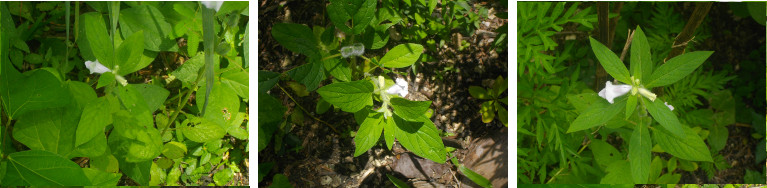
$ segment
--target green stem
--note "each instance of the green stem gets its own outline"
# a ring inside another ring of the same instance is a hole
[[[199,82],[201,81],[204,76],[205,70],[204,68],[201,68],[200,72],[199,70],[197,79],[189,89],[184,97],[179,101],[179,105],[178,106],[171,116],[171,117],[168,122],[168,125],[166,125],[160,135],[164,135],[164,134],[172,124],[178,116],[178,115],[181,110],[186,104],[185,100],[186,101],[188,101],[191,96],[193,90],[196,90],[197,87]]]
[[[323,123],[330,127],[332,130],[338,134],[340,134],[340,133],[333,125],[319,119],[320,118],[315,117],[308,111],[299,104],[285,89],[278,84],[275,85],[278,86],[301,110],[305,112],[305,114],[310,116],[312,118],[319,122]]]

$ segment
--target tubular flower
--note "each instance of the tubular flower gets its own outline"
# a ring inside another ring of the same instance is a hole
[[[614,103],[614,99],[627,93],[632,89],[632,85],[613,85],[612,82],[608,81],[607,80],[605,88],[602,89],[598,94],[600,97],[605,98],[610,104]]]
[[[656,94],[655,94],[644,88],[639,88],[639,90],[638,90],[640,94],[646,97],[650,100],[653,101],[657,98]]]
[[[102,74],[105,72],[109,72],[113,71],[98,62],[98,60],[94,61],[87,61],[84,63],[87,69],[88,68],[90,70],[90,74],[96,73],[101,74]]]
[[[672,112],[674,109],[675,108],[671,105],[670,105],[666,102],[663,103],[668,107],[669,107],[669,108]]]
[[[407,82],[403,79],[401,78],[397,78],[396,80],[396,84],[386,90],[387,93],[390,94],[397,94],[401,97],[405,97],[408,93],[408,86]]]

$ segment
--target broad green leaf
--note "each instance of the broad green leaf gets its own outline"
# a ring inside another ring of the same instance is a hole
[[[478,86],[469,86],[469,92],[472,97],[479,99],[491,99],[491,97],[486,89]]]
[[[96,157],[91,157],[89,163],[91,168],[94,168],[103,171],[108,172],[115,173],[119,171],[119,164],[118,160],[114,156],[110,154],[100,156]]]
[[[164,105],[165,100],[166,100],[170,93],[169,91],[159,86],[151,84],[131,84],[134,89],[142,96],[150,112],[154,112]]]
[[[324,100],[325,99],[320,98],[317,103],[315,108],[315,112],[318,114],[323,114],[328,110],[329,110],[331,106],[332,105]]]
[[[629,119],[633,113],[637,106],[638,97],[639,97],[638,95],[634,96],[630,95],[627,98],[627,102],[625,114],[625,119]]]
[[[360,81],[344,82],[340,82],[327,85],[321,88],[317,89],[317,93],[327,102],[336,106],[347,112],[356,112],[367,106],[372,106],[373,102],[372,100],[373,84],[365,80],[358,80]]]
[[[69,155],[71,156],[75,156],[96,157],[104,155],[108,148],[107,143],[106,135],[102,133],[99,135],[97,135],[88,141],[82,144],[83,145],[76,146],[76,149],[75,154]]]
[[[228,87],[233,91],[239,96],[245,100],[249,100],[249,77],[248,72],[244,71],[229,71],[221,74],[220,80],[222,85]]]
[[[182,126],[179,128],[185,137],[195,142],[203,143],[214,140],[223,138],[226,133],[225,129],[207,119],[198,117],[193,115],[189,120],[188,126],[182,122]]]
[[[390,100],[393,110],[394,108],[394,113],[398,115],[405,120],[412,121],[417,121],[420,117],[424,116],[424,113],[428,110],[430,105],[431,105],[431,101],[411,101],[406,99],[400,98],[393,98]]]
[[[82,168],[82,169],[84,173],[90,181],[92,186],[116,186],[122,176],[122,174],[118,173],[110,173],[91,168]]]
[[[85,106],[85,108],[81,114],[79,123],[77,126],[76,133],[75,146],[81,145],[89,141],[95,137],[99,135],[104,136],[104,129],[107,125],[112,124],[112,118],[111,114],[104,112],[109,112],[110,104],[106,97],[102,97]]]
[[[152,113],[147,105],[142,94],[136,89],[137,85],[131,84],[124,87],[118,87],[117,94],[123,107],[137,120],[138,125],[150,127],[154,128],[153,123],[154,125]]]
[[[602,140],[596,139],[591,140],[591,144],[588,145],[589,149],[592,151],[595,161],[601,169],[607,168],[612,162],[624,159],[623,158],[623,155],[616,149],[611,145]]]
[[[21,116],[15,124],[13,131],[13,138],[33,150],[42,150],[55,153],[68,158],[73,152],[75,145],[75,133],[80,111],[70,108],[52,108],[34,111]]]
[[[508,112],[505,107],[503,107],[502,108],[501,103],[496,102],[495,105],[495,107],[497,111],[497,116],[503,125],[508,126]]]
[[[707,140],[711,149],[714,153],[718,153],[720,150],[724,149],[729,135],[729,132],[727,128],[721,125],[714,125],[710,130],[710,134]]]
[[[634,183],[647,184],[650,170],[649,168],[651,163],[651,153],[652,143],[650,135],[648,129],[642,125],[637,125],[632,134],[629,145],[629,151],[631,171]]]
[[[669,85],[676,82],[681,79],[693,72],[697,68],[714,52],[712,51],[698,51],[694,52],[689,52],[675,57],[669,60],[655,70],[647,81],[643,81],[646,88],[650,88]]]
[[[233,180],[233,177],[234,175],[231,169],[230,168],[226,168],[222,170],[217,172],[213,177],[215,184],[221,186],[226,186],[229,182]]]
[[[258,89],[259,93],[264,93],[270,90],[279,80],[280,74],[278,73],[266,71],[259,70],[258,75]]]
[[[591,107],[594,102],[599,100],[604,101],[605,101],[605,99],[598,96],[598,94],[593,92],[588,92],[590,93],[583,93],[576,95],[569,95],[567,96],[568,100],[568,102],[572,104],[579,113],[584,113]],[[609,103],[601,102],[602,103],[601,105],[607,104]]]
[[[124,161],[132,163],[139,162],[148,161],[150,162],[161,153],[163,146],[159,130],[155,129],[152,123],[147,124],[143,124],[139,122],[134,115],[125,110],[121,110],[113,115],[113,120],[114,130],[109,134],[108,143],[112,152],[120,161]]]
[[[651,183],[653,183],[659,178],[660,174],[662,171],[663,170],[665,161],[658,156],[655,156],[652,161],[650,167],[649,177],[648,181]],[[668,172],[673,172],[671,171],[670,171]]]
[[[96,87],[97,89],[105,86],[112,85],[115,83],[115,79],[116,79],[115,75],[111,72],[106,72],[99,76],[98,83]]]
[[[232,136],[238,139],[243,140],[247,140],[248,138],[248,131],[246,126],[246,129],[241,128],[242,123],[245,119],[246,113],[237,112],[233,112],[232,117],[236,118],[228,125],[227,129],[227,133]]]
[[[336,28],[346,33],[355,35],[360,34],[373,19],[375,15],[377,0],[332,0],[327,7],[328,16],[334,24]],[[347,22],[352,25],[347,25]]]
[[[502,76],[498,76],[493,84],[492,88],[493,89],[488,91],[492,96],[494,98],[501,98],[501,94],[507,90],[508,84],[508,80],[504,79]]]
[[[355,143],[355,151],[354,156],[356,157],[364,153],[375,145],[378,141],[380,137],[384,127],[385,122],[382,113],[369,113],[367,117],[360,126],[360,127],[354,139]]]
[[[268,187],[271,188],[293,188],[292,184],[291,184],[286,176],[282,174],[275,174],[272,180],[272,184]]]
[[[638,25],[633,37],[633,41],[631,45],[630,66],[631,72],[635,79],[643,80],[649,77],[652,72],[653,67],[653,63],[651,59],[650,47],[646,37],[644,33]]]
[[[157,52],[158,51],[177,51],[178,47],[177,42],[170,37],[172,33],[172,26],[166,21],[165,17],[160,10],[150,5],[140,5],[130,8],[121,10],[119,20],[120,29],[122,36],[132,36],[133,34],[143,30],[144,38],[144,49]]]
[[[395,122],[397,131],[395,132],[395,136],[402,146],[417,155],[441,164],[446,161],[446,151],[443,143],[439,135],[441,131],[427,118],[424,115],[418,122],[407,121],[395,114],[392,118]]]
[[[51,152],[39,150],[28,150],[8,155],[8,159],[6,175],[3,179],[3,185],[6,186],[12,185],[19,186],[73,186],[92,185],[86,176],[81,167],[72,161],[57,154]]]
[[[710,151],[706,145],[697,133],[688,127],[684,127],[684,137],[678,137],[673,135],[666,130],[661,128],[656,128],[653,133],[653,138],[660,146],[665,151],[674,156],[687,160],[712,162]]]
[[[410,186],[405,182],[389,174],[386,174],[387,178],[398,188],[410,188]]]
[[[397,126],[394,120],[395,119],[386,119],[385,121],[383,133],[386,145],[389,150],[391,150],[393,146],[394,141],[396,132],[398,130],[396,126]]]
[[[88,45],[92,52],[92,53],[98,60],[101,64],[112,70],[114,70],[115,65],[114,60],[114,48],[108,34],[104,20],[100,14],[96,12],[90,12],[81,15],[81,22],[84,26],[85,36],[80,36],[87,39]],[[88,60],[95,61],[95,59],[85,59]]]
[[[182,65],[171,73],[175,78],[180,80],[184,87],[188,88],[196,81],[198,76],[198,72],[204,64],[204,55],[196,55],[188,60]],[[260,77],[263,75],[259,75]]]
[[[665,129],[669,131],[674,135],[681,138],[685,135],[682,125],[677,118],[665,104],[662,100],[658,99],[654,101],[650,101],[642,96],[642,99],[647,108],[648,111],[657,122],[662,125]]]
[[[171,159],[177,159],[182,157],[186,154],[187,150],[187,148],[185,144],[178,142],[173,141],[165,144],[162,151],[163,155]]]
[[[153,162],[151,160],[147,161],[135,163],[126,163],[121,161],[120,166],[121,171],[140,185],[149,185],[150,180],[151,176],[151,167]]]
[[[36,70],[28,76],[19,74],[10,64],[6,64],[2,73],[2,79],[0,79],[0,97],[2,97],[2,102],[7,115],[15,119],[27,112],[40,109],[61,107],[70,103],[70,94],[61,82],[54,75],[47,71]]]
[[[624,83],[632,83],[629,75],[629,71],[615,53],[598,41],[592,38],[590,38],[591,47],[596,57],[604,69],[608,73],[616,79]]]
[[[264,149],[270,141],[273,134],[278,128],[279,124],[283,119],[284,114],[287,109],[282,105],[280,101],[269,95],[265,93],[259,93],[258,104],[259,104],[258,113],[258,150],[260,151]]]
[[[317,41],[313,34],[311,29],[307,25],[288,23],[278,23],[273,25],[271,32],[274,39],[287,49],[294,52],[305,55],[309,57],[308,59],[318,59],[321,57],[319,52]]]
[[[298,67],[287,72],[288,76],[289,76],[294,80],[304,84],[309,91],[314,91],[318,86],[320,82],[326,78],[323,69],[323,65],[319,62],[315,62],[315,60],[310,60],[310,63],[305,64]]]
[[[165,183],[166,175],[165,171],[161,168],[155,163],[153,163],[151,164],[150,173],[150,181],[148,185],[153,186],[155,186]]]
[[[588,129],[592,127],[598,126],[604,124],[617,115],[621,110],[625,108],[627,102],[626,98],[617,100],[614,104],[610,104],[605,100],[597,100],[593,102],[591,107],[585,112],[581,114],[573,121],[568,129],[567,133]]]
[[[181,169],[177,167],[173,167],[175,168],[172,168],[166,177],[166,184],[164,185],[173,186],[178,186],[178,180],[181,175]]]
[[[481,114],[483,123],[490,123],[495,117],[495,112],[494,105],[495,101],[486,101],[481,104],[480,113]]]
[[[92,87],[85,83],[77,81],[73,81],[69,80],[71,81],[67,81],[67,88],[69,92],[73,98],[73,102],[74,103],[70,104],[75,106],[79,109],[84,109],[84,107],[92,101],[96,100],[97,96],[94,89]]]
[[[405,44],[401,44],[396,46],[389,51],[381,58],[380,62],[382,66],[390,68],[400,68],[407,67],[412,65],[419,59],[421,54],[422,54],[424,49],[421,45],[413,43],[407,43]]]
[[[630,169],[630,165],[628,161],[622,160],[617,160],[608,165],[607,169],[605,170],[607,174],[600,180],[600,184],[633,184],[632,178],[632,171],[626,169]]]
[[[233,120],[231,114],[238,111],[240,108],[240,101],[236,94],[231,89],[227,87],[223,87],[220,82],[216,82],[216,85],[212,88],[210,96],[210,101],[206,109],[203,117],[221,128],[225,131],[228,126]],[[205,104],[205,98],[201,97],[197,97],[196,100],[197,104]],[[199,111],[203,111],[203,105],[197,105]],[[201,88],[205,88],[206,84],[201,86]]]
[[[681,178],[681,174],[672,174],[668,173],[670,174],[665,174],[658,178],[655,183],[660,184],[675,184],[679,182]]]
[[[117,59],[115,60],[116,68],[118,75],[123,76],[132,73],[141,69],[149,65],[150,62],[140,62],[144,49],[144,37],[143,30],[134,33],[123,41],[117,49],[115,54]]]
[[[334,58],[330,58],[330,59],[323,60],[323,64],[326,70],[334,77],[339,80],[347,82],[352,80],[350,69],[345,59]]]

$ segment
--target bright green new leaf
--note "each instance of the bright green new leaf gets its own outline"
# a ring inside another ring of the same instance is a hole
[[[709,149],[697,133],[688,127],[684,127],[684,136],[682,137],[674,136],[665,129],[657,128],[653,133],[653,138],[663,149],[665,151],[679,158],[692,161],[702,161],[711,162],[713,161]]]
[[[101,64],[114,71],[114,48],[113,46],[106,28],[107,27],[101,15],[97,12],[90,12],[81,15],[81,22],[85,26],[84,30],[87,41],[92,53],[98,60]]]
[[[161,168],[156,163],[152,163],[150,173],[150,177],[151,175],[150,181],[148,185],[152,186],[156,186],[162,184],[160,183],[165,183],[166,176],[165,171]]]
[[[386,119],[385,121],[383,133],[386,145],[389,150],[391,150],[393,146],[393,144],[395,137],[396,131],[398,130],[396,126],[396,124],[393,118],[391,119]]]
[[[608,73],[616,79],[624,83],[632,83],[629,75],[629,71],[615,53],[598,41],[592,38],[590,38],[591,47],[596,57],[604,69]]]
[[[112,155],[110,154],[99,156],[90,158],[90,167],[96,169],[107,172],[115,173],[119,171],[119,163],[117,159]]]
[[[169,142],[164,145],[162,153],[167,157],[171,159],[175,159],[183,157],[186,153],[187,152],[187,148],[185,144],[179,142],[171,141],[173,142]]]
[[[225,129],[218,125],[205,118],[195,117],[197,116],[192,116],[189,120],[188,126],[182,122],[182,126],[179,128],[185,137],[195,142],[203,143],[223,138],[226,133]]]
[[[19,117],[13,129],[13,138],[33,150],[42,150],[55,153],[68,158],[72,153],[74,149],[75,139],[75,133],[80,111],[70,108],[52,108],[34,111]]]
[[[442,140],[439,136],[440,132],[430,120],[424,116],[418,122],[406,121],[395,114],[392,118],[395,122],[397,131],[395,132],[395,136],[402,146],[417,155],[441,164],[446,161],[446,152]]]
[[[494,101],[486,101],[481,104],[480,113],[481,114],[483,123],[490,123],[495,118],[495,114],[494,103],[497,103]]]
[[[367,117],[361,125],[354,140],[355,142],[355,151],[354,156],[356,157],[364,153],[375,145],[378,141],[385,125],[383,114],[378,112],[374,113],[369,113]]]
[[[633,39],[631,46],[630,67],[632,75],[637,79],[642,80],[649,77],[652,72],[653,67],[653,63],[651,59],[650,47],[646,37],[644,33],[641,28],[637,25],[637,29],[634,34]]]
[[[392,98],[390,101],[395,114],[404,119],[410,121],[417,121],[420,117],[424,116],[424,113],[428,110],[430,105],[431,105],[431,101],[411,101],[406,99],[400,98]]]
[[[220,82],[216,82],[215,86],[212,88],[210,96],[210,102],[209,102],[203,117],[204,118],[217,125],[224,130],[233,120],[232,118],[232,114],[237,112],[240,107],[240,101],[236,94],[231,89],[227,87],[223,87]],[[197,97],[196,100],[197,104],[204,104],[206,99],[202,97]],[[203,106],[201,105],[197,105],[199,111],[203,111]],[[200,88],[204,88],[207,84],[203,84]]]
[[[117,49],[115,54],[117,59],[115,61],[117,73],[122,76],[132,73],[141,69],[149,65],[150,62],[140,62],[144,49],[144,37],[143,30],[134,33],[123,41]]]
[[[655,101],[651,101],[643,97],[642,99],[647,108],[648,111],[657,122],[663,126],[663,127],[674,135],[681,138],[685,135],[682,125],[677,118],[665,104],[662,100],[656,99]]]
[[[581,114],[573,121],[568,129],[567,133],[583,130],[604,124],[618,114],[621,110],[625,108],[627,101],[625,98],[615,102],[615,104],[610,104],[605,100],[596,100],[593,102],[591,107],[589,107],[587,111]]]
[[[91,183],[83,172],[82,168],[72,161],[57,154],[51,152],[39,150],[30,150],[9,154],[6,175],[2,182],[4,186],[14,185],[19,186],[72,186],[91,185]]]
[[[479,99],[492,99],[486,89],[478,86],[469,86],[469,92],[472,97]]]
[[[629,151],[631,171],[632,176],[635,183],[643,184],[648,183],[648,179],[650,170],[651,154],[652,143],[650,135],[648,129],[642,125],[637,125],[632,134],[629,145]]]
[[[663,167],[665,161],[658,156],[655,156],[652,161],[650,165],[650,172],[648,182],[652,183],[656,181],[659,177],[664,167],[664,165]]]
[[[61,82],[51,73],[47,71],[36,70],[28,76],[19,74],[10,64],[4,64],[3,71],[0,75],[0,96],[2,99],[3,108],[7,115],[15,119],[27,112],[40,109],[61,107],[70,103],[70,94]]]
[[[112,124],[112,117],[110,113],[104,113],[109,111],[109,102],[106,97],[101,97],[85,106],[78,125],[76,133],[75,146],[81,145],[89,141],[100,134],[102,136],[104,136],[104,129],[107,125]]]
[[[83,171],[86,176],[90,181],[92,186],[116,186],[122,176],[122,174],[118,173],[110,173],[91,168],[82,168]]]
[[[248,130],[246,129],[241,128],[241,126],[247,114],[246,113],[236,112],[232,112],[232,117],[235,119],[228,125],[227,129],[227,133],[232,136],[238,139],[245,140],[249,139],[248,138]]]
[[[158,51],[177,51],[178,47],[177,42],[170,37],[173,31],[172,26],[167,22],[165,17],[161,11],[155,7],[150,5],[140,5],[130,8],[121,10],[119,17],[119,23],[122,36],[132,36],[133,34],[143,30],[144,37],[144,49],[157,52]]]
[[[652,74],[646,82],[644,80],[643,82],[646,88],[651,88],[655,87],[664,86],[674,83],[683,78],[691,73],[703,63],[714,51],[697,51],[683,54],[675,57],[669,60],[664,64],[657,68]]]
[[[161,153],[163,146],[159,130],[155,129],[152,123],[147,124],[143,124],[133,115],[127,111],[121,110],[113,115],[113,120],[114,130],[109,134],[108,143],[112,152],[120,161],[135,162],[151,161]]]
[[[311,29],[305,25],[289,23],[276,23],[272,28],[271,32],[274,39],[287,49],[294,52],[305,55],[309,57],[309,59],[318,59],[321,57],[319,52],[317,41],[313,34]]]
[[[377,0],[332,0],[327,7],[328,16],[334,24],[336,28],[346,33],[355,35],[360,34],[373,19],[375,15]],[[351,28],[347,23],[352,23]]]
[[[222,186],[226,186],[229,182],[233,180],[233,177],[234,175],[231,169],[230,168],[226,168],[222,170],[217,172],[214,176],[213,178],[216,185]]]
[[[317,89],[317,93],[327,102],[336,106],[347,112],[356,112],[367,106],[372,106],[373,103],[372,98],[372,92],[374,91],[373,84],[366,80],[360,80],[358,81],[333,83]]]
[[[323,70],[323,64],[314,60],[310,60],[310,63],[305,64],[298,67],[287,72],[287,75],[291,77],[292,79],[301,83],[305,85],[308,91],[314,91],[318,86],[321,81],[325,80],[325,74]]]
[[[405,44],[401,44],[396,46],[389,51],[381,58],[380,62],[382,66],[390,68],[398,68],[407,67],[414,64],[420,57],[424,49],[422,45],[413,43],[407,43]]]

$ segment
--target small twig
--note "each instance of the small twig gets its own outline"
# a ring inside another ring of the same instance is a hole
[[[299,108],[312,118],[317,121],[325,124],[331,128],[335,133],[340,134],[340,132],[332,125],[326,122],[321,120],[310,114],[310,112],[303,108],[288,92],[282,87],[278,84],[277,85]]]
[[[633,40],[633,37],[635,33],[635,31],[632,31],[629,29],[627,40],[620,57],[620,60],[623,62],[624,59],[630,45]]]

